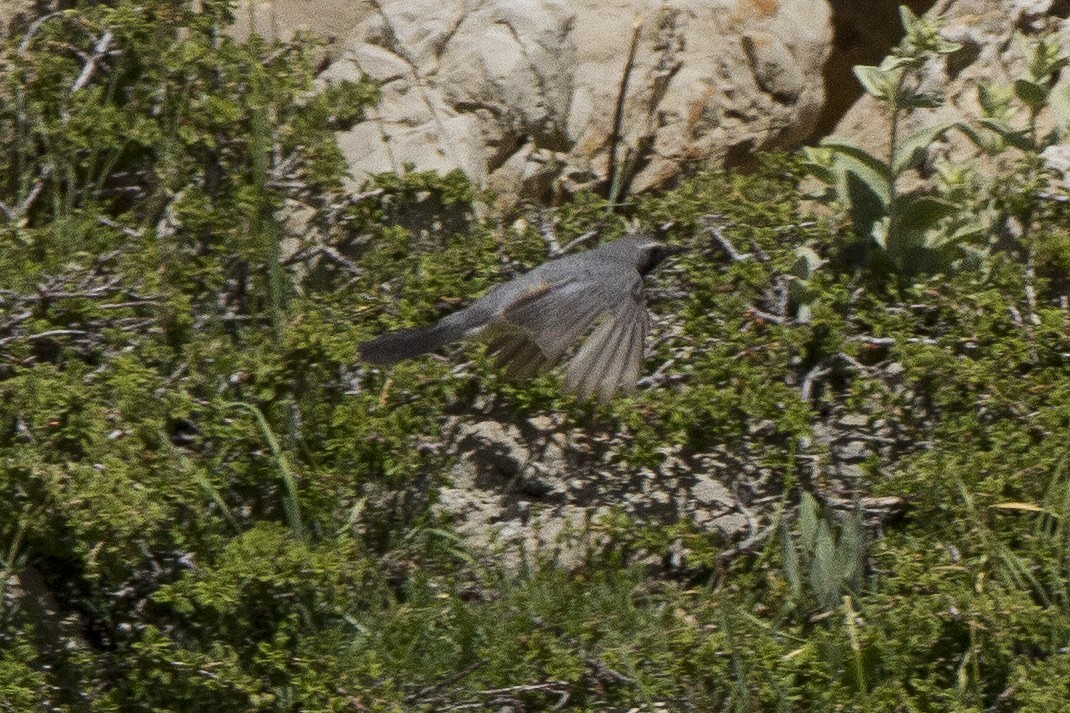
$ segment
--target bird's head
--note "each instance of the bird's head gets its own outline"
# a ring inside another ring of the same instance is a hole
[[[686,251],[685,247],[667,245],[645,236],[639,236],[636,246],[636,269],[643,277],[653,270],[663,261],[669,257]]]
[[[631,234],[605,244],[591,251],[592,257],[626,264],[635,268],[641,275],[645,276],[660,264],[665,259],[686,250],[685,248],[667,245],[647,235],[641,234]]]

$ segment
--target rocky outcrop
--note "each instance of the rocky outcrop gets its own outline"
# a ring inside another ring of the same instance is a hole
[[[373,2],[348,0],[238,0],[234,12],[234,33],[243,38],[255,33],[268,38],[288,41],[298,32],[311,34],[326,42],[334,51],[338,49],[339,43],[348,38],[355,28],[375,11]]]
[[[516,565],[535,552],[568,567],[580,566],[588,555],[603,545],[606,519],[617,513],[631,518],[633,523],[692,524],[696,531],[715,533],[724,544],[723,557],[760,547],[776,529],[784,499],[785,471],[768,463],[768,452],[785,446],[774,422],[752,422],[743,441],[699,453],[678,445],[664,445],[659,464],[646,467],[631,466],[620,456],[630,443],[629,434],[581,428],[561,414],[525,419],[474,413],[452,419],[443,432],[443,447],[456,460],[448,481],[438,492],[436,511],[452,522],[456,532],[477,549],[497,551],[505,564]],[[793,476],[801,479],[837,517],[858,511],[870,526],[878,526],[903,513],[904,502],[895,497],[857,497],[868,471],[890,470],[919,447],[897,419],[887,417],[878,403],[850,413],[834,406],[813,420],[813,437],[801,441],[800,468]],[[920,397],[900,380],[902,365],[892,363],[868,371],[911,404]],[[650,554],[668,567],[695,566],[687,546],[674,545],[672,551]]]
[[[576,427],[569,428],[562,418],[541,417],[517,423],[489,418],[481,421],[458,421],[445,431],[457,461],[448,484],[439,491],[438,509],[470,544],[499,550],[507,562],[517,563],[524,553],[552,553],[560,564],[576,567],[591,549],[598,547],[599,520],[616,511],[642,522],[676,523],[684,520],[730,539],[742,540],[757,533],[760,523],[749,507],[757,492],[774,491],[780,484],[772,472],[723,452],[681,457],[678,449],[667,449],[664,461],[654,468],[630,468],[605,455],[623,447],[618,434],[592,434]]]
[[[605,3],[588,0],[380,0],[333,4],[325,0],[257,0],[253,6],[251,29],[288,33],[303,26],[337,38],[323,81],[370,77],[382,83],[384,101],[365,121],[339,136],[357,182],[372,173],[414,169],[462,170],[478,184],[510,198],[544,201],[585,187],[607,190],[613,179],[634,192],[665,184],[689,166],[739,164],[761,149],[792,145],[810,135],[825,98],[821,72],[833,37],[825,0],[672,0],[658,4],[635,0]],[[331,12],[331,22],[318,23],[317,14]]]
[[[1013,38],[1017,32],[1033,40],[1049,32],[1070,38],[1070,4],[1061,0],[943,0],[929,11],[940,18],[944,38],[962,44],[961,49],[925,67],[922,90],[945,97],[945,105],[931,110],[920,110],[906,117],[899,127],[900,134],[905,135],[922,127],[943,122],[975,121],[983,115],[978,98],[978,87],[985,84],[1012,86],[1015,77],[1023,75],[1026,61]],[[866,94],[853,105],[832,132],[846,138],[878,155],[887,154],[889,124],[885,106]],[[931,149],[947,156],[956,164],[977,161],[980,151],[961,133],[949,132],[942,144]],[[1042,133],[1051,129],[1051,117],[1045,112],[1039,116],[1039,127]],[[1063,152],[1049,149],[1055,169]],[[1026,118],[1023,113],[1018,125],[1024,125]]]

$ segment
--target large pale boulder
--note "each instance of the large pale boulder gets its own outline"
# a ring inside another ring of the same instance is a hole
[[[365,0],[357,2],[346,0],[238,0],[234,11],[235,21],[233,31],[240,37],[246,37],[253,33],[287,42],[298,32],[310,33],[332,44],[347,36],[357,24],[375,11],[373,3]]]
[[[494,189],[507,199],[547,200],[584,187],[607,188],[613,175],[633,192],[664,184],[688,167],[746,162],[759,149],[793,145],[808,136],[819,116],[824,96],[822,69],[833,37],[826,0],[620,0],[382,0],[351,2],[320,0],[258,0],[239,9],[239,18],[252,6],[248,29],[285,35],[304,28],[335,38],[324,82],[370,77],[382,83],[383,101],[367,120],[338,137],[358,183],[372,173],[405,169],[462,170],[480,186]]]

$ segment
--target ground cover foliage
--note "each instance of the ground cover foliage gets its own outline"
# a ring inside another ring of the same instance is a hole
[[[5,46],[2,58],[0,224],[0,709],[16,711],[715,710],[1058,711],[1070,696],[1070,445],[1070,322],[1066,194],[1035,158],[1043,143],[1011,126],[1012,94],[1000,95],[1000,117],[971,129],[1008,158],[998,177],[948,171],[923,220],[925,245],[940,249],[939,273],[922,269],[882,219],[897,212],[892,200],[866,219],[882,237],[859,250],[857,191],[825,196],[840,203],[814,214],[798,193],[803,161],[776,156],[751,175],[711,173],[614,211],[593,195],[514,222],[473,217],[474,192],[457,176],[384,177],[356,195],[346,191],[331,134],[375,103],[375,87],[348,84],[314,94],[315,45],[301,38],[284,46],[226,36],[227,4],[204,0],[195,14],[184,2],[90,3],[25,24]],[[682,522],[668,525],[605,517],[582,566],[563,568],[542,552],[514,562],[465,546],[433,507],[451,460],[442,443],[442,420],[489,404],[518,418],[550,413],[628,444],[600,456],[636,468],[658,463],[670,447],[750,449],[776,477],[780,489],[749,541],[731,542]],[[692,249],[656,280],[650,306],[664,318],[640,393],[597,410],[560,395],[555,375],[520,386],[505,382],[475,350],[374,371],[353,363],[358,342],[385,329],[428,321],[591,230],[612,238],[634,221]],[[847,482],[823,470],[822,420],[845,411],[881,426],[869,461]],[[840,141],[821,165],[833,188],[848,186],[874,162]],[[1052,57],[1023,85],[1032,123],[1042,108]],[[952,51],[920,39],[901,56]],[[666,553],[682,546],[687,558],[670,566]],[[868,506],[894,500],[894,517]],[[986,230],[960,231],[982,215]],[[304,215],[300,231],[281,216]]]

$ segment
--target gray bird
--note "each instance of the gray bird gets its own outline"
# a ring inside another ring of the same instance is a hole
[[[682,248],[668,246],[639,234],[624,237],[594,249],[550,261],[493,289],[468,307],[446,316],[431,326],[394,331],[362,344],[359,349],[362,360],[383,365],[431,352],[459,339],[478,335],[489,340],[488,353],[493,354],[511,377],[520,380],[557,363],[573,343],[593,329],[566,369],[565,388],[586,400],[597,394],[602,403],[609,401],[616,391],[634,392],[642,363],[648,320],[643,294],[643,278],[668,256],[681,252]]]

